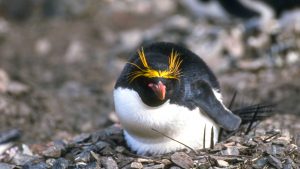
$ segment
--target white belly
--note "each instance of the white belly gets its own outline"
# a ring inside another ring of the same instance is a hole
[[[144,104],[138,94],[138,93],[132,90],[118,87],[120,88],[114,89],[114,95],[115,109],[121,123],[125,130],[124,134],[128,145],[131,149],[139,154],[161,154],[185,148],[187,148],[181,144],[176,142],[154,131],[154,129],[170,137],[195,149],[199,149],[204,148],[203,142],[204,136],[204,130],[206,130],[205,139],[205,148],[210,147],[211,140],[215,143],[218,139],[219,128],[215,123],[196,108],[192,111],[185,107],[169,103],[169,100],[161,106],[155,107],[151,107]],[[213,140],[211,138],[211,133],[212,127],[214,131]]]

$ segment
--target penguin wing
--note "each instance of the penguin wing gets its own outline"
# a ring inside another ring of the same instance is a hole
[[[223,105],[223,103],[219,100],[218,99],[214,93],[213,88],[206,82],[202,80],[198,80],[191,83],[191,87],[190,98],[192,102],[209,116],[213,121],[226,130],[231,131],[237,130],[240,126],[241,122],[241,118],[233,113]]]

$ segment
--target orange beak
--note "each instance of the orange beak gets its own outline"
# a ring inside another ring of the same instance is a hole
[[[160,100],[164,100],[165,99],[166,87],[160,80],[158,83],[158,84],[149,83],[148,86],[152,89],[155,94]]]

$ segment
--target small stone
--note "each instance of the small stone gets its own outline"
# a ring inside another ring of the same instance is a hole
[[[137,162],[144,163],[150,163],[154,161],[151,159],[139,158],[138,157]]]
[[[143,164],[139,162],[132,162],[130,165],[131,168],[135,169],[139,169],[143,168]]]
[[[98,141],[96,144],[97,150],[99,151],[105,148],[106,147],[107,147],[110,145],[106,142],[102,141]]]
[[[9,80],[8,74],[3,70],[0,68],[0,93],[5,93],[7,91]]]
[[[4,144],[0,144],[0,155],[1,155],[12,147],[14,145],[11,143],[6,143]]]
[[[23,167],[22,165],[22,169],[42,169],[49,168],[49,167],[45,162],[41,162],[33,163],[29,162],[29,163],[24,165]]]
[[[12,160],[14,164],[19,165],[25,165],[25,164],[30,162],[31,161],[38,159],[38,157],[28,155],[17,153],[19,154],[16,154],[13,158],[13,160]]]
[[[110,146],[106,146],[108,147],[103,148],[100,153],[105,156],[113,155],[115,152]]]
[[[183,152],[175,152],[175,153],[171,155],[171,161],[177,165],[183,168],[188,168],[186,169],[193,167],[193,162],[192,158]]]
[[[91,157],[91,155],[89,151],[84,151],[79,154],[77,155],[76,156],[74,161],[77,162],[82,162],[86,163],[90,161]]]
[[[50,158],[46,160],[46,162],[49,166],[53,166],[56,161],[56,159],[52,158]]]
[[[181,169],[181,168],[177,166],[174,166],[170,167],[170,169]]]
[[[21,131],[17,129],[11,129],[9,130],[0,132],[0,144],[1,144],[17,140],[18,139],[21,137]]]
[[[156,164],[158,165],[153,165],[148,167],[144,167],[144,169],[160,169],[165,168],[165,165],[163,164]]]
[[[56,160],[55,161],[52,168],[59,169],[67,169],[69,164],[69,161],[63,158],[59,158]]]
[[[281,161],[273,156],[271,155],[268,156],[268,161],[270,164],[278,169],[281,169],[283,167]]]
[[[126,147],[121,146],[117,146],[115,149],[116,152],[120,153],[124,152],[125,148]]]
[[[118,166],[115,160],[111,157],[105,157],[101,158],[101,163],[103,164],[104,168],[109,169],[118,169]]]
[[[289,144],[291,140],[289,137],[280,137],[272,141],[273,145],[274,144],[285,146]]]
[[[256,161],[254,165],[253,163],[253,167],[257,169],[260,169],[264,167],[267,163],[267,159],[268,158],[264,157],[262,158],[261,158],[257,160]]]
[[[17,96],[27,93],[29,91],[29,87],[26,85],[22,83],[18,82],[10,82],[8,85],[7,92],[13,95]]]
[[[162,159],[161,162],[162,164],[166,165],[170,165],[172,162],[170,160],[166,159]]]
[[[22,143],[23,154],[30,155],[32,156],[33,154],[29,147],[27,145],[23,144]]]
[[[55,144],[49,147],[45,150],[42,153],[43,156],[49,157],[56,158],[60,157],[65,149],[65,146],[64,145],[57,142],[58,143],[53,143]]]
[[[283,164],[283,169],[292,169],[293,167],[293,162],[289,157],[288,160],[287,158]]]
[[[228,167],[229,165],[229,163],[223,160],[217,160],[217,163],[219,167]]]
[[[87,141],[90,137],[91,139],[91,134],[84,133],[82,134],[81,134],[77,136],[74,137],[73,140],[75,143],[81,143]]]
[[[0,161],[0,168],[3,169],[13,169],[17,167],[14,165],[9,164],[5,163],[1,163]]]
[[[239,155],[240,154],[238,148],[235,146],[231,146],[233,147],[227,147],[227,149],[226,150],[222,150],[221,153],[223,155]]]

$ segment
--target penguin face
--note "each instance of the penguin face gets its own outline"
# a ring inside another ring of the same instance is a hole
[[[158,106],[166,102],[179,88],[181,72],[180,67],[182,61],[178,57],[178,53],[172,51],[169,57],[159,54],[155,53],[148,53],[146,56],[143,50],[137,52],[139,56],[134,62],[128,62],[131,64],[131,68],[130,72],[127,77],[128,82],[132,87],[139,95],[145,104],[153,107]]]

